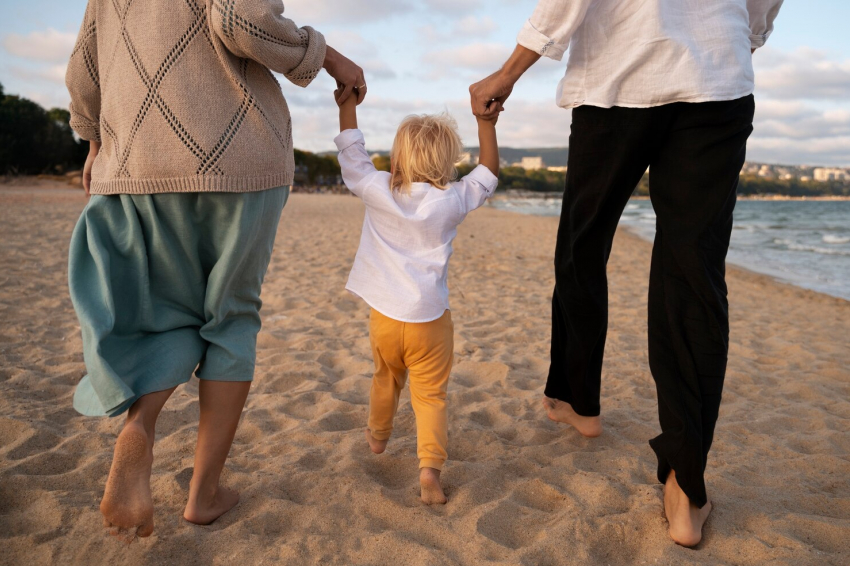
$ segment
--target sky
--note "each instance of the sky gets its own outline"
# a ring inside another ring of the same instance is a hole
[[[326,36],[328,43],[364,67],[369,86],[367,99],[360,108],[360,123],[371,149],[389,149],[398,123],[408,114],[448,111],[456,118],[466,145],[477,145],[474,119],[469,110],[467,86],[496,70],[514,47],[516,34],[535,7],[535,0],[285,0],[285,15],[300,25],[311,25]],[[748,160],[767,163],[850,166],[850,35],[847,31],[850,3],[846,0],[786,0],[767,45],[755,53],[757,116],[748,149]],[[19,94],[47,106],[68,106],[63,76],[85,8],[86,0],[0,0],[0,81],[8,94]],[[562,63],[543,59],[520,80],[498,124],[500,144],[514,148],[567,146],[571,113],[555,105],[555,89],[565,70],[566,56]],[[324,73],[305,90],[281,80],[292,113],[296,147],[313,151],[331,150],[338,128],[336,108],[332,96],[334,81]]]

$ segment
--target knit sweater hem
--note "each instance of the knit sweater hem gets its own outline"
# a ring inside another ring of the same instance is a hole
[[[103,195],[124,194],[190,193],[195,192],[255,192],[293,184],[293,172],[280,172],[275,174],[253,177],[211,176],[200,176],[155,179],[136,179],[128,178],[105,181],[92,181],[91,194]]]

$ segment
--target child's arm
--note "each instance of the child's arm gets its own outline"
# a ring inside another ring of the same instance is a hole
[[[353,194],[362,197],[366,186],[364,180],[373,175],[377,170],[371,160],[365,148],[365,140],[362,133],[357,127],[357,96],[350,96],[340,105],[339,100],[342,89],[338,89],[334,94],[339,106],[340,134],[334,139],[339,151],[338,159],[344,183]]]
[[[491,117],[477,117],[480,149],[479,158],[479,165],[456,185],[463,207],[464,215],[481,206],[494,192],[498,184],[498,180],[500,161],[497,137],[495,128],[501,108]],[[495,101],[490,104],[501,105]]]
[[[338,89],[334,94],[339,106],[339,110],[340,132],[351,129],[351,130],[358,129],[357,120],[357,97],[348,97],[344,103],[339,104],[339,99],[342,93],[342,89]]]
[[[479,157],[479,164],[487,167],[497,178],[499,174],[500,160],[495,126],[499,115],[497,113],[494,119],[477,117],[480,152]],[[499,104],[494,102],[493,104]]]

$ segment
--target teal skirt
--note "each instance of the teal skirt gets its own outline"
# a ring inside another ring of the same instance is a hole
[[[82,415],[117,416],[127,410],[139,397],[186,383],[195,372],[200,379],[227,381],[251,381],[254,374],[257,335],[260,329],[261,286],[268,267],[281,212],[289,196],[288,186],[252,193],[182,193],[93,196],[78,221],[70,244],[69,279],[71,299],[80,321],[87,374],[75,389],[74,406]]]

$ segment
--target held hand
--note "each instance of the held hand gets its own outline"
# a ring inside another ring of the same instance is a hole
[[[501,71],[497,72],[477,83],[471,85],[469,89],[471,100],[472,111],[475,116],[479,118],[493,118],[497,119],[499,112],[504,110],[503,104],[511,94],[514,86],[514,81],[509,78]]]
[[[494,100],[490,102],[485,115],[475,117],[481,127],[482,123],[488,124],[494,127],[497,124],[500,114],[504,109],[499,101]]]
[[[342,89],[341,95],[339,96],[338,103],[343,103],[347,101],[350,96],[354,95],[357,105],[361,103],[365,97],[367,89],[363,69],[328,45],[323,66],[332,78],[334,78]]]
[[[342,98],[345,91],[345,86],[340,83],[337,83],[337,88],[334,92],[334,97],[337,104],[341,109],[349,107],[356,107],[358,103],[357,97],[358,89],[354,89],[351,95],[344,99]]]
[[[90,188],[92,176],[92,169],[95,159],[98,155],[101,143],[96,141],[91,141],[89,152],[86,159],[83,170],[82,181],[86,196],[90,198]]]

